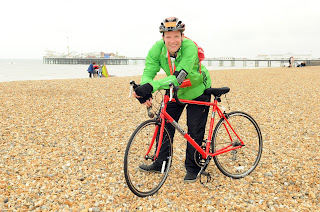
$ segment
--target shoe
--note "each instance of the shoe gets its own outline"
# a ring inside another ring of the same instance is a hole
[[[187,172],[187,173],[184,179],[184,182],[188,183],[192,183],[196,181],[197,179],[197,174],[191,173],[192,172]]]
[[[143,164],[139,165],[139,169],[143,171],[150,172],[156,172],[161,173],[161,167],[156,166],[154,163],[150,165],[147,165]]]

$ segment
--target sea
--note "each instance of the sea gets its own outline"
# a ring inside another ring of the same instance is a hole
[[[42,59],[0,59],[0,82],[12,81],[35,80],[67,79],[73,79],[88,78],[89,76],[87,70],[89,65],[63,64],[44,64]],[[132,76],[142,75],[144,68],[144,61],[136,62],[126,65],[108,65],[107,68],[109,74],[117,77]],[[257,69],[253,64],[247,63],[247,67],[243,67],[242,62],[237,63],[233,66],[225,62],[224,66],[221,66],[217,63],[211,62],[209,66],[208,60],[201,62],[206,66],[208,70],[238,69]],[[260,68],[267,67],[267,64],[260,64]],[[281,65],[279,64],[273,64],[273,66],[278,67]],[[162,70],[160,73],[164,73]]]

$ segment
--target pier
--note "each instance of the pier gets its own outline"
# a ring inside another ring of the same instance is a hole
[[[289,65],[288,59],[229,59],[209,58],[205,58],[202,63],[208,66],[233,67],[237,66],[238,67],[250,67],[248,66],[255,67],[277,67],[275,66],[282,67]],[[46,64],[89,64],[93,62],[97,64],[116,65],[133,65],[140,64],[145,62],[145,58],[136,57],[132,58],[127,57],[125,58],[61,58],[47,57],[43,57],[43,63]],[[307,66],[320,66],[320,60],[311,60],[295,59],[295,62],[301,63],[303,60]]]
[[[212,66],[214,63],[218,63],[218,66],[224,67],[227,64],[228,67],[236,67],[234,66],[240,67],[238,66],[247,67],[249,66],[254,67],[277,67],[275,66],[281,67],[288,66],[290,60],[286,59],[223,59],[211,58],[207,58],[202,61],[207,62],[207,66]],[[305,62],[306,66],[320,66],[320,60],[310,60],[304,59],[306,60],[301,59],[297,59],[293,62],[295,63],[299,62],[297,63]]]
[[[43,57],[43,63],[46,64],[89,64],[93,62],[94,62],[97,64],[103,64],[105,63],[107,65],[128,65],[129,59],[125,58],[59,58],[47,57]]]

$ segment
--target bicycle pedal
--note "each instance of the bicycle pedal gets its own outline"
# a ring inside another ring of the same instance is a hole
[[[205,184],[213,181],[213,179],[209,173],[207,172],[202,172],[199,177],[199,180],[202,185],[204,185]],[[207,179],[205,183],[202,179],[202,175],[204,175]]]

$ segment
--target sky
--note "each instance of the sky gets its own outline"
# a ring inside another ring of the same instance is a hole
[[[40,59],[46,54],[46,50],[55,51],[61,53],[67,53],[69,48],[70,52],[84,53],[89,52],[116,52],[120,55],[131,57],[145,57],[154,43],[161,38],[158,27],[164,18],[173,16],[177,17],[184,22],[186,26],[185,35],[198,43],[204,50],[207,58],[218,57],[242,57],[253,58],[261,54],[311,54],[313,58],[320,58],[320,13],[320,0],[270,0],[266,1],[256,0],[197,0],[172,1],[166,0],[157,1],[143,0],[92,0],[88,1],[80,0],[1,0],[0,5],[1,10],[0,17],[1,28],[0,35],[0,59]]]

